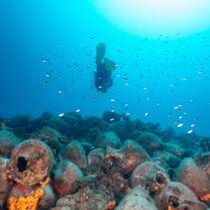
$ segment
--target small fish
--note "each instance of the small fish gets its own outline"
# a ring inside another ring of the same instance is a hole
[[[49,60],[47,59],[42,59],[42,62],[45,63]]]
[[[193,130],[188,130],[187,133],[189,134],[193,132]]]
[[[74,112],[80,112],[81,110],[82,109],[78,109]]]
[[[183,125],[183,123],[180,123],[176,126],[178,127],[182,127]]]
[[[196,124],[191,124],[190,127],[194,127],[195,125]]]
[[[62,117],[64,116],[64,113],[62,113],[57,116]]]
[[[130,156],[129,159],[131,160],[135,159],[135,156]]]
[[[61,93],[65,90],[62,89],[57,92],[60,93]]]
[[[147,111],[144,115],[144,116],[148,116],[149,113]]]
[[[46,77],[50,77],[52,75],[48,73],[45,74]]]
[[[159,106],[160,104],[160,102],[159,102],[155,105]]]
[[[175,105],[174,109],[177,109],[183,105],[181,104],[180,104],[176,106]]]

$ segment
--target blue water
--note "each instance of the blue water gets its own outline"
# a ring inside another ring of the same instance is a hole
[[[210,81],[210,29],[193,34],[189,36],[172,38],[162,37],[154,39],[132,35],[116,27],[103,17],[89,1],[81,0],[76,1],[66,0],[59,1],[55,0],[8,0],[0,3],[0,100],[0,115],[11,117],[18,113],[29,114],[37,118],[43,112],[48,110],[57,114],[80,109],[81,116],[101,116],[105,110],[115,110],[119,113],[126,113],[133,119],[138,118],[145,122],[158,122],[163,129],[171,125],[178,132],[186,132],[191,130],[200,135],[210,135]],[[106,56],[120,65],[112,74],[114,85],[105,93],[98,92],[93,85],[94,71],[96,67],[95,60],[95,49],[99,42],[104,42],[107,48]],[[184,123],[180,128],[176,127],[180,123]],[[192,129],[190,124],[196,124]],[[41,61],[47,58],[47,62]],[[48,78],[46,74],[52,75]],[[178,109],[173,108],[180,105]],[[63,89],[62,93],[57,92]]]

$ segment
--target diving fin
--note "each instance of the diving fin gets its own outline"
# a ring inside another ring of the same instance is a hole
[[[104,58],[104,62],[105,68],[107,71],[111,72],[115,70],[117,66],[116,63],[111,60],[107,58]]]
[[[104,43],[99,43],[96,48],[96,62],[99,63],[100,63],[104,56],[105,55],[106,47]]]

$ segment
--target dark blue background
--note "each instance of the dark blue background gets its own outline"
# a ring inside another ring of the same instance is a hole
[[[195,123],[195,131],[202,135],[210,135],[210,86],[209,79],[210,59],[209,54],[210,30],[200,32],[191,36],[182,38],[178,34],[176,39],[161,38],[152,40],[145,37],[135,37],[117,29],[101,16],[95,9],[89,1],[81,0],[77,1],[57,0],[9,0],[0,2],[0,114],[9,118],[18,113],[27,113],[36,117],[46,110],[52,111],[57,114],[68,111],[73,111],[80,109],[83,116],[97,115],[102,116],[103,111],[114,109],[120,113],[131,113],[131,118],[138,118],[145,121],[159,122],[163,128],[171,125],[178,131],[187,132],[190,128],[190,124]],[[119,64],[118,68],[113,73],[114,84],[105,95],[91,88],[95,66],[95,47],[100,42],[106,43],[107,49],[106,56]],[[184,123],[183,127],[177,128],[172,122],[176,120]],[[184,105],[177,110],[173,108],[179,104]],[[44,76],[51,71],[52,77]],[[49,59],[44,64],[41,59]],[[148,117],[144,116],[145,112],[149,112]],[[63,88],[63,93],[57,93]],[[118,101],[111,102],[111,98]],[[171,88],[170,84],[176,84]],[[183,116],[182,120],[177,118]],[[199,75],[199,71],[204,72]],[[144,91],[144,87],[149,88]],[[193,99],[192,103],[189,99]]]

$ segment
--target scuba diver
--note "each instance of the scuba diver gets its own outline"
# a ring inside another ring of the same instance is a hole
[[[117,65],[112,61],[104,57],[106,49],[105,44],[103,43],[101,43],[97,45],[96,52],[96,61],[97,69],[95,73],[94,78],[95,78],[94,85],[97,89],[97,90],[102,92],[105,93],[109,87],[111,87],[113,83],[113,81],[111,77],[111,72],[116,69]],[[103,63],[102,61],[103,59]]]

